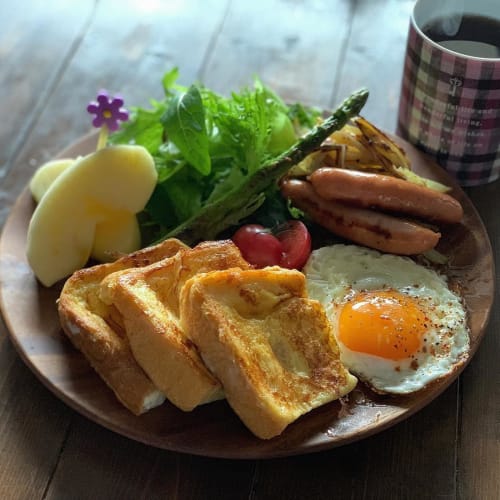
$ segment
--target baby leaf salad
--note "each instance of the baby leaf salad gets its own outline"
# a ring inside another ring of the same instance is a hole
[[[175,68],[162,78],[165,97],[162,101],[152,101],[150,109],[137,108],[132,110],[131,120],[109,138],[112,144],[136,144],[144,146],[153,156],[158,174],[158,181],[154,192],[140,218],[144,245],[169,237],[178,237],[188,244],[214,238],[223,231],[239,224],[253,214],[253,220],[267,225],[277,224],[291,217],[287,206],[279,192],[278,181],[290,168],[316,149],[335,130],[339,129],[352,117],[358,115],[369,94],[365,89],[354,93],[327,119],[319,121],[319,111],[298,104],[288,105],[256,78],[253,88],[246,88],[228,97],[221,96],[200,84],[185,87],[177,84],[178,72]]]

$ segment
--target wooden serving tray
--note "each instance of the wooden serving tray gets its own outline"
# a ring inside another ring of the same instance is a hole
[[[259,440],[247,430],[225,401],[205,405],[189,413],[182,412],[168,402],[140,417],[136,417],[125,409],[96,374],[81,353],[74,349],[61,330],[57,316],[56,303],[62,284],[47,289],[37,282],[25,258],[27,228],[35,205],[27,188],[18,199],[5,225],[0,242],[0,305],[13,342],[24,361],[44,384],[63,401],[83,415],[109,429],[129,438],[160,448],[206,456],[234,458],[263,458],[308,453],[336,447],[364,438],[392,426],[421,409],[445,390],[459,375],[458,371],[420,392],[404,397],[379,397],[360,384],[343,404],[337,401],[310,412],[289,426],[282,435],[268,441]],[[492,305],[494,290],[494,264],[490,242],[483,223],[471,202],[457,184],[438,166],[407,143],[397,139],[407,152],[417,173],[453,186],[453,194],[462,203],[465,215],[462,223],[445,228],[438,250],[449,258],[448,277],[460,283],[469,317],[471,336],[471,359],[483,336]],[[61,153],[59,157],[75,157],[92,151],[95,147],[95,134],[83,138]]]

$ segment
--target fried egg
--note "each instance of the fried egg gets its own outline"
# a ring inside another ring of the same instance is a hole
[[[408,394],[424,388],[431,382],[451,373],[467,360],[469,348],[469,332],[467,324],[467,316],[460,297],[449,288],[446,278],[430,268],[423,267],[409,258],[387,254],[354,245],[334,245],[315,250],[311,255],[303,270],[306,276],[309,296],[323,304],[332,324],[341,354],[341,359],[348,370],[376,391],[381,393]]]

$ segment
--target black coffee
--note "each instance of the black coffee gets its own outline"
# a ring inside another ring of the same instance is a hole
[[[466,55],[487,58],[500,58],[500,20],[482,16],[465,14],[466,15],[447,18],[439,18],[430,21],[423,26],[422,30],[427,36],[447,49]]]

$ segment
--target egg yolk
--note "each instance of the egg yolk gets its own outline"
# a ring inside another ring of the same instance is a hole
[[[391,360],[400,360],[409,357],[420,348],[426,329],[426,317],[416,302],[410,297],[393,290],[382,291],[378,290],[365,292],[358,294],[350,301],[346,303],[340,312],[338,338],[350,350],[369,354]]]

